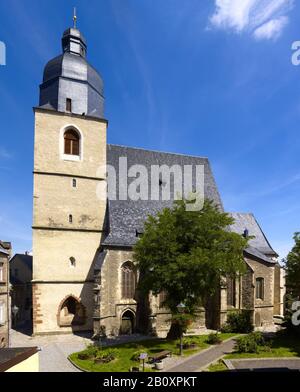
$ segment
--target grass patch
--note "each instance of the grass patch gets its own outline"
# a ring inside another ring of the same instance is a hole
[[[266,345],[258,347],[258,353],[242,353],[234,352],[223,357],[226,359],[237,359],[260,358],[287,358],[300,357],[300,341],[298,337],[290,335],[284,332],[279,332],[274,338],[269,341],[266,341]],[[220,372],[228,370],[222,359],[217,362],[210,365],[207,369],[210,372]]]
[[[142,351],[147,352],[149,356],[164,350],[171,350],[173,355],[179,355],[179,340],[170,341],[165,339],[151,339],[137,342],[133,342],[112,346],[118,350],[118,355],[114,360],[108,363],[95,364],[93,359],[82,359],[78,358],[78,355],[87,352],[87,350],[71,354],[69,358],[74,364],[85,370],[92,372],[128,372],[133,367],[138,367],[140,363],[133,360],[137,353]],[[208,335],[202,335],[198,336],[192,336],[188,338],[198,346],[194,349],[187,349],[183,351],[184,356],[189,356],[198,352],[212,346],[207,341]],[[219,335],[222,341],[236,335],[231,333],[223,333]],[[108,347],[101,350],[105,352],[111,348]],[[146,371],[151,371],[151,369],[147,367]]]
[[[216,363],[214,363],[209,366],[207,370],[210,372],[219,372],[228,371],[227,367],[226,366],[222,360],[220,360]]]
[[[226,359],[251,358],[269,358],[296,357],[300,357],[300,342],[299,338],[282,333],[278,333],[271,341],[267,342],[267,346],[258,347],[258,353],[240,353],[234,352],[225,356]]]

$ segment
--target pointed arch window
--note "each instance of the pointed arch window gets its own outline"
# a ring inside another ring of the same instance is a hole
[[[80,137],[78,133],[78,132],[73,129],[69,129],[65,131],[64,136],[64,154],[68,155],[72,155],[79,156],[80,152]]]
[[[124,299],[130,299],[134,298],[135,294],[136,286],[136,276],[133,263],[129,262],[127,262],[122,265],[121,270],[122,278],[121,276],[122,297]]]
[[[264,278],[260,277],[256,279],[256,299],[259,299],[264,300]]]
[[[236,279],[231,277],[228,277],[227,280],[227,305],[231,306],[232,307],[236,307]]]
[[[160,292],[159,295],[159,308],[164,308],[166,306],[165,303],[165,302],[167,298],[167,292],[164,290]]]

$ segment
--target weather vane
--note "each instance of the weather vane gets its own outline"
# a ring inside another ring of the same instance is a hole
[[[76,29],[77,16],[76,13],[76,7],[74,7],[73,21],[74,23],[74,29]]]

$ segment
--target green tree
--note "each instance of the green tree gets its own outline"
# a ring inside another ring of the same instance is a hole
[[[138,241],[134,249],[134,258],[140,272],[139,291],[146,295],[151,291],[155,296],[164,290],[166,294],[165,305],[170,309],[172,316],[172,322],[168,337],[180,336],[183,326],[178,321],[179,317],[177,307],[178,303],[184,303],[186,307],[186,313],[194,317],[197,307],[204,305],[206,300],[215,293],[220,286],[221,279],[227,276],[233,277],[245,271],[245,265],[243,257],[243,250],[247,245],[247,239],[240,235],[228,230],[228,226],[233,223],[233,219],[227,214],[222,212],[210,201],[205,200],[202,211],[186,211],[187,201],[175,201],[173,208],[166,208],[155,216],[150,216],[146,222],[144,234]]]
[[[292,249],[289,253],[286,260],[286,283],[288,291],[294,298],[300,296],[300,232],[295,232],[294,237],[295,244]]]

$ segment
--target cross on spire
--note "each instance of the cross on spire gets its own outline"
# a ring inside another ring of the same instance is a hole
[[[74,29],[76,29],[77,16],[76,13],[76,7],[74,7],[73,20],[74,25]]]

